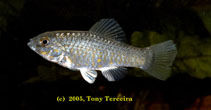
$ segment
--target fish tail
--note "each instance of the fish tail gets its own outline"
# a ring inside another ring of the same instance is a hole
[[[146,58],[146,61],[143,66],[139,67],[143,70],[156,78],[160,79],[161,80],[165,80],[170,76],[171,70],[170,66],[172,66],[172,64],[175,58],[177,53],[176,46],[173,42],[174,41],[170,40],[157,44],[153,45],[149,47],[148,47],[150,51],[149,57]]]

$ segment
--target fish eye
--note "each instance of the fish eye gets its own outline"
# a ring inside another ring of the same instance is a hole
[[[46,45],[48,42],[48,40],[43,40],[42,43]]]
[[[40,42],[41,46],[45,46],[49,43],[49,39],[47,38],[42,38],[44,39],[40,39]]]

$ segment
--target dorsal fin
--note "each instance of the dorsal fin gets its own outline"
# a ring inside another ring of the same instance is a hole
[[[118,23],[113,19],[101,19],[100,21],[96,23],[91,27],[89,31],[92,33],[94,33],[102,36],[105,37],[113,39],[117,41],[123,41],[123,43],[126,39],[125,38],[125,34],[124,32]]]

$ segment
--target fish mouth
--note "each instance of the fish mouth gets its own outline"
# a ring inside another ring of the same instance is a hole
[[[28,47],[29,47],[33,50],[35,51],[35,48],[32,42],[31,43],[31,38],[30,41],[30,42],[27,43]]]

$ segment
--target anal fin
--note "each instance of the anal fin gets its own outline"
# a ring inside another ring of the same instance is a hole
[[[108,67],[106,68],[102,68],[101,70],[104,77],[109,81],[116,81],[121,79],[124,78],[127,72],[127,69],[123,67]]]

